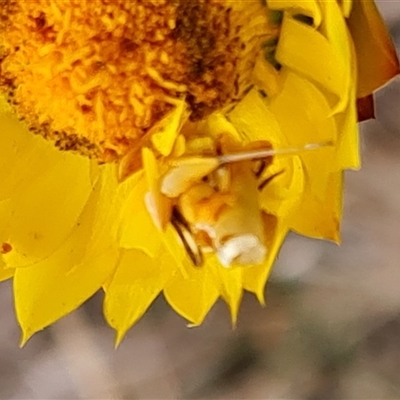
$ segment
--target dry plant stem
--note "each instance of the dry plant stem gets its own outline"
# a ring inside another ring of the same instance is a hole
[[[215,244],[218,256],[223,265],[228,266],[235,264],[252,264],[259,263],[263,261],[267,252],[265,245],[264,229],[261,212],[259,207],[258,200],[257,180],[252,171],[250,162],[238,162],[230,166],[232,178],[230,191],[235,200],[234,205],[229,207],[222,213],[214,227],[215,231]]]

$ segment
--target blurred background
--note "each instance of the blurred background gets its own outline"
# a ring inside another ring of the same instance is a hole
[[[362,123],[362,143],[363,167],[361,171],[346,173],[345,209],[342,230],[343,246],[290,235],[284,245],[267,288],[267,306],[263,309],[251,295],[245,295],[236,330],[232,330],[226,306],[221,301],[214,307],[202,327],[189,329],[183,320],[172,312],[162,298],[158,299],[147,314],[130,332],[117,350],[113,349],[114,333],[105,325],[101,312],[102,295],[97,295],[78,311],[33,337],[23,350],[18,347],[20,331],[15,322],[9,282],[0,285],[0,399],[59,399],[70,398],[93,399],[379,399],[400,399],[400,78],[377,94],[377,110],[379,121]],[[400,50],[400,1],[380,0],[378,4]]]

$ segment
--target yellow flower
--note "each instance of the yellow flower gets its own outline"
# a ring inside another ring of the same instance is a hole
[[[265,282],[284,238],[290,229],[311,237],[339,240],[343,169],[359,167],[356,99],[366,96],[399,72],[394,49],[372,1],[226,1],[170,2],[166,0],[128,2],[115,0],[110,6],[99,2],[43,0],[32,2],[5,0],[0,11],[0,149],[0,281],[13,277],[16,311],[25,341],[33,334],[75,309],[100,288],[105,290],[104,313],[109,324],[117,330],[117,343],[161,292],[172,307],[192,324],[199,325],[220,296],[227,302],[235,323],[244,289],[255,294],[262,303]]]

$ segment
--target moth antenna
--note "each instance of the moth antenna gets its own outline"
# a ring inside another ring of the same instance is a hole
[[[266,185],[270,182],[275,178],[285,172],[283,170],[274,174],[261,182],[257,187],[259,191],[262,191]]]
[[[176,207],[174,207],[172,213],[171,223],[175,229],[181,240],[185,249],[191,260],[196,267],[201,267],[204,262],[203,254],[194,237],[192,233],[189,225],[183,216]]]
[[[276,149],[258,150],[252,150],[248,151],[229,154],[223,154],[216,157],[220,165],[225,164],[261,159],[269,157],[276,155],[286,155],[293,154],[306,151],[310,151],[325,147],[332,146],[334,142],[330,141],[324,142],[307,144],[301,147],[292,147]]]
[[[255,171],[255,175],[257,178],[261,177],[261,176],[265,170],[267,166],[265,160],[258,160],[259,164],[257,170]]]

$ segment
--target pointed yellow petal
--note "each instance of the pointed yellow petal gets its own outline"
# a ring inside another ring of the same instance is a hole
[[[195,325],[200,325],[203,321],[209,311],[219,297],[219,291],[215,281],[215,274],[206,266],[203,268],[196,268],[193,266],[186,267],[186,277],[179,271],[173,279],[168,284],[164,289],[164,294],[167,301],[174,310],[183,317]]]
[[[117,252],[110,248],[102,251],[98,256],[93,254],[85,263],[68,270],[65,264],[68,254],[61,251],[35,266],[28,268],[20,268],[16,270],[14,278],[14,295],[17,317],[23,332],[23,343],[27,341],[33,334],[58,320],[78,307],[100,288],[114,269],[117,257]]]
[[[176,269],[174,259],[165,251],[156,258],[151,257],[139,250],[129,250],[124,252],[111,281],[107,288],[104,303],[104,314],[110,326],[117,330],[116,343],[118,345],[128,330],[145,312],[150,305],[161,291]]]
[[[222,297],[227,304],[229,308],[231,316],[232,325],[236,326],[239,309],[243,295],[243,272],[248,267],[240,267],[224,268],[219,262],[216,257],[210,257],[207,261],[207,268],[212,268],[216,280],[219,284],[219,289]]]
[[[348,25],[355,45],[355,49],[357,57],[358,73],[358,88],[357,97],[362,97],[366,96],[383,85],[390,79],[399,73],[399,64],[395,48],[376,6],[373,0],[354,0],[353,8],[348,21]]]

